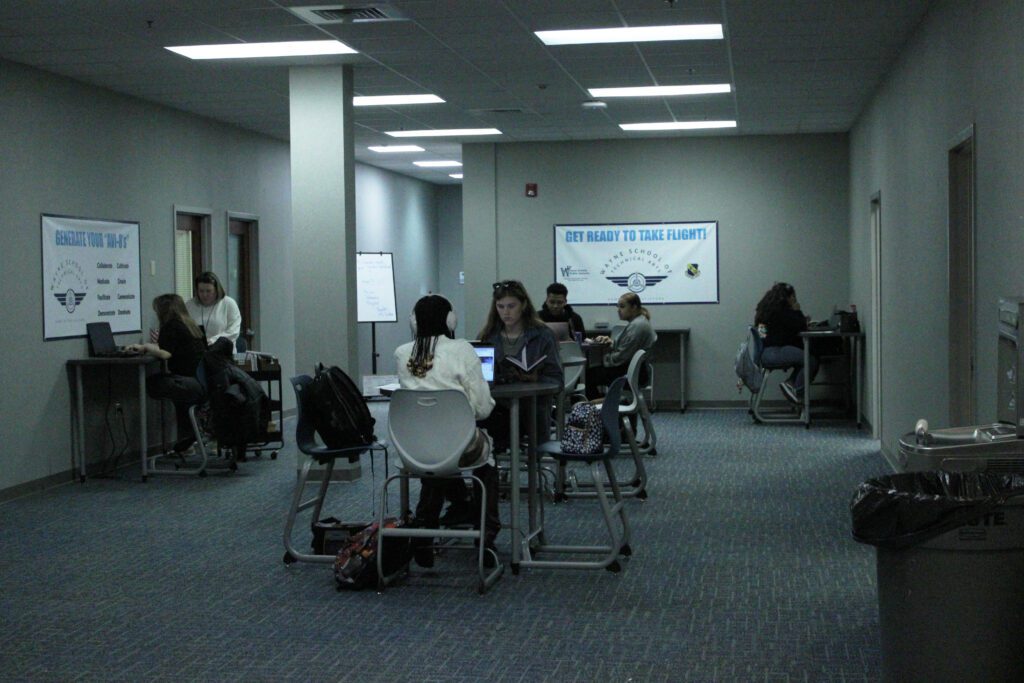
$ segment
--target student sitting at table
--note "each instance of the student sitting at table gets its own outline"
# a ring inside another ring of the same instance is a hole
[[[479,339],[495,347],[495,381],[503,383],[512,382],[535,382],[541,380],[551,380],[561,385],[564,376],[554,334],[540,319],[523,284],[515,279],[493,283],[492,300],[484,326],[477,335]],[[494,412],[486,425],[498,446],[498,451],[507,448],[509,435],[508,414],[503,408]],[[550,410],[539,401],[537,412],[537,428],[538,442],[548,441],[550,431]],[[521,369],[511,359],[521,361],[525,357],[528,369]]]
[[[491,415],[495,404],[483,375],[478,357],[468,341],[453,338],[457,319],[451,303],[441,295],[426,295],[417,302],[410,320],[414,333],[414,340],[398,347],[395,352],[400,388],[414,390],[436,390],[453,389],[466,395],[478,421]],[[466,487],[461,479],[434,479],[421,479],[421,490],[415,513],[416,523],[421,528],[437,528],[441,522],[440,513],[446,497],[453,503],[445,516],[447,525],[478,520],[479,507],[472,505]],[[466,467],[477,462],[487,462],[474,471],[486,489],[488,503],[485,518],[485,546],[492,549],[501,526],[498,508],[497,471],[492,460],[489,436],[478,427],[476,438],[459,462]],[[429,543],[417,543],[414,558],[419,566],[433,566],[433,553]],[[484,560],[493,561],[493,557],[487,552]]]
[[[586,397],[592,400],[600,397],[599,387],[610,385],[615,379],[626,375],[631,358],[639,350],[650,351],[658,338],[650,323],[650,312],[643,306],[638,294],[630,292],[619,297],[617,304],[618,319],[628,322],[625,328],[615,339],[605,336],[599,336],[594,339],[595,343],[612,345],[602,359],[602,366],[586,369]],[[641,384],[647,379],[642,374],[640,378]]]
[[[544,322],[563,322],[568,324],[571,335],[579,334],[581,339],[585,332],[584,324],[581,318],[567,302],[568,289],[564,284],[555,282],[549,285],[546,291],[546,299],[539,313],[540,319]]]
[[[133,344],[126,348],[154,356],[166,362],[167,371],[147,376],[147,394],[156,399],[169,399],[174,403],[178,438],[173,450],[180,453],[188,449],[195,441],[188,415],[188,406],[203,399],[204,391],[196,377],[196,371],[206,349],[206,341],[201,331],[189,315],[182,298],[176,294],[162,294],[153,300],[152,305],[159,323],[158,343]]]
[[[804,365],[803,342],[799,334],[807,329],[807,319],[801,310],[793,286],[780,281],[772,286],[757,305],[755,313],[755,325],[758,329],[767,328],[761,362],[764,367],[792,367],[788,381],[780,382],[780,388],[786,399],[794,404],[802,404],[807,380]],[[818,359],[811,355],[809,373],[812,382],[818,368]]]

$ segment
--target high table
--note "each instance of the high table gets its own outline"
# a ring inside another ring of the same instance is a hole
[[[800,333],[803,342],[804,368],[810,368],[811,344],[816,340],[838,338],[849,341],[852,346],[852,354],[850,370],[853,375],[852,383],[854,388],[855,402],[855,417],[857,428],[861,428],[861,390],[860,383],[862,354],[861,349],[864,339],[864,332],[843,332],[831,329],[823,329],[819,330],[808,330]],[[805,382],[803,415],[805,428],[809,428],[811,422],[810,405],[810,393],[809,388],[811,384],[805,369]]]
[[[73,419],[77,430],[73,426],[72,437],[72,451],[79,468],[79,480],[84,483],[86,476],[85,431],[84,420],[84,393],[82,377],[82,369],[87,366],[124,367],[137,367],[139,398],[139,416],[140,455],[143,483],[147,480],[147,459],[148,450],[147,427],[147,404],[146,383],[147,367],[152,363],[161,362],[156,357],[145,354],[131,357],[93,357],[67,360],[67,369],[74,372],[75,397]]]
[[[510,420],[510,503],[511,567],[513,574],[518,574],[520,566],[531,566],[531,561],[521,561],[523,544],[530,544],[533,538],[541,536],[543,530],[538,514],[537,471],[535,453],[537,441],[537,397],[558,394],[562,388],[559,383],[547,380],[537,382],[498,384],[491,387],[491,396],[497,401],[505,403],[509,406]],[[526,534],[520,539],[519,507],[520,503],[519,474],[521,461],[520,432],[520,404],[522,399],[528,399],[528,432],[531,452],[527,456],[528,486],[528,512],[529,526]]]

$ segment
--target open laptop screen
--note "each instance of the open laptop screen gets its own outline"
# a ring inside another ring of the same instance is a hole
[[[493,346],[479,342],[474,342],[473,347],[480,361],[484,379],[489,383],[493,383],[494,379],[495,357],[495,349]]]

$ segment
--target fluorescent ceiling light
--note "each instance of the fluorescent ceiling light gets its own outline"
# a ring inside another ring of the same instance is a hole
[[[676,96],[727,93],[731,92],[731,84],[725,83],[721,84],[691,85],[632,87],[602,88],[593,88],[588,91],[592,97],[600,98],[621,97],[643,97]]]
[[[493,128],[469,128],[465,129],[437,129],[402,131],[385,131],[385,134],[394,137],[404,138],[415,137],[432,137],[465,136],[498,135],[502,134],[500,130]]]
[[[536,31],[535,34],[547,45],[565,45],[580,44],[692,40],[723,39],[722,24],[694,24],[692,25],[678,25],[570,30]]]
[[[463,179],[464,175],[465,174],[459,173],[451,173],[453,174],[449,174],[449,177],[456,179]]]
[[[620,124],[620,129],[628,131],[646,131],[669,130],[686,130],[720,128],[733,128],[737,126],[737,121],[687,121],[685,122],[632,123],[626,124]]]
[[[368,149],[378,153],[399,153],[422,152],[426,150],[418,145],[385,145],[383,146],[369,146]]]
[[[457,161],[449,160],[443,160],[439,161],[414,161],[413,163],[419,167],[432,168],[457,167],[461,167],[462,163]]]
[[[418,94],[414,95],[371,96],[353,96],[353,106],[381,106],[415,104],[444,103],[444,99],[432,94]]]
[[[343,54],[353,54],[358,52],[337,40],[320,40],[318,41],[299,41],[256,43],[241,43],[183,46],[165,47],[169,50],[194,60],[209,59],[228,59],[282,57]]]

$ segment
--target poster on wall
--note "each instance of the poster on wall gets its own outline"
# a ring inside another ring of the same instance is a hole
[[[139,231],[139,222],[103,220],[41,214],[43,309],[44,341],[85,336],[87,322],[109,321],[113,333],[140,332],[142,327]]]
[[[382,252],[373,253],[358,252],[356,257],[357,275],[357,323],[397,322],[397,314],[392,253]]]
[[[614,305],[622,294],[630,291],[639,295],[643,304],[679,304],[718,303],[718,221],[697,222],[561,225],[554,225],[556,281],[566,285],[573,305]]]

